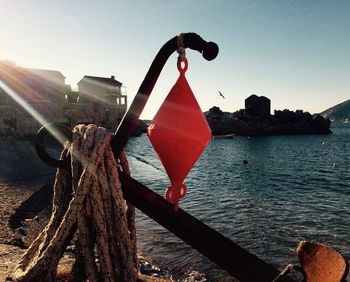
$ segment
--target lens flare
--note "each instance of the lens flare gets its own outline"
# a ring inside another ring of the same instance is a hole
[[[49,122],[41,115],[26,101],[15,91],[5,83],[1,80],[0,81],[0,89],[1,89],[8,95],[21,107],[37,121],[43,126],[47,125]],[[50,129],[50,134],[58,141],[63,145],[65,143],[66,139],[64,136],[57,131]]]

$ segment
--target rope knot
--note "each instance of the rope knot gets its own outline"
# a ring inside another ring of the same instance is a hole
[[[178,34],[177,40],[177,44],[178,48],[177,51],[179,55],[178,59],[179,58],[183,62],[186,57],[186,53],[185,49],[186,49],[184,46],[184,35],[182,32],[179,36]]]

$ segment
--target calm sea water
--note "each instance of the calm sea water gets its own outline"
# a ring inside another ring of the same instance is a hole
[[[217,139],[212,141],[185,180],[188,190],[186,197],[180,201],[180,207],[218,231],[255,255],[276,266],[283,267],[290,263],[296,263],[295,246],[302,240],[313,240],[331,245],[337,249],[349,260],[350,256],[350,124],[335,124],[331,127],[334,133],[329,135],[254,137],[236,137],[231,140]],[[169,270],[175,280],[182,281],[234,281],[229,275],[185,243],[140,212],[137,217],[138,242],[141,253],[155,264]],[[130,139],[127,149],[128,157],[133,177],[159,194],[163,195],[170,182],[146,135]],[[245,158],[250,162],[247,166],[242,163]]]

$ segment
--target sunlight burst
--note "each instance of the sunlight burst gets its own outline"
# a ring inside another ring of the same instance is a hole
[[[0,81],[0,89],[1,89],[8,95],[19,105],[29,114],[43,126],[44,126],[50,123],[41,115],[26,101],[19,95],[14,90],[1,80]],[[50,131],[51,135],[63,145],[65,142],[66,138],[59,132],[51,129]],[[51,128],[53,127],[48,127]]]

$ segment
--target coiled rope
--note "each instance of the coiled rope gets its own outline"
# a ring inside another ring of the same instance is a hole
[[[50,282],[56,280],[57,268],[60,258],[76,232],[78,236],[76,241],[78,253],[76,257],[72,272],[75,277],[87,279],[91,282],[100,281],[136,281],[137,275],[137,264],[135,220],[135,212],[134,207],[124,201],[118,174],[118,167],[126,173],[130,173],[125,155],[123,152],[119,160],[115,160],[110,144],[112,135],[107,133],[105,129],[94,125],[78,125],[73,130],[73,140],[71,146],[63,150],[60,157],[64,159],[70,157],[71,168],[58,168],[56,175],[52,213],[51,217],[47,225],[34,241],[19,261],[12,275],[13,281],[41,281]]]

